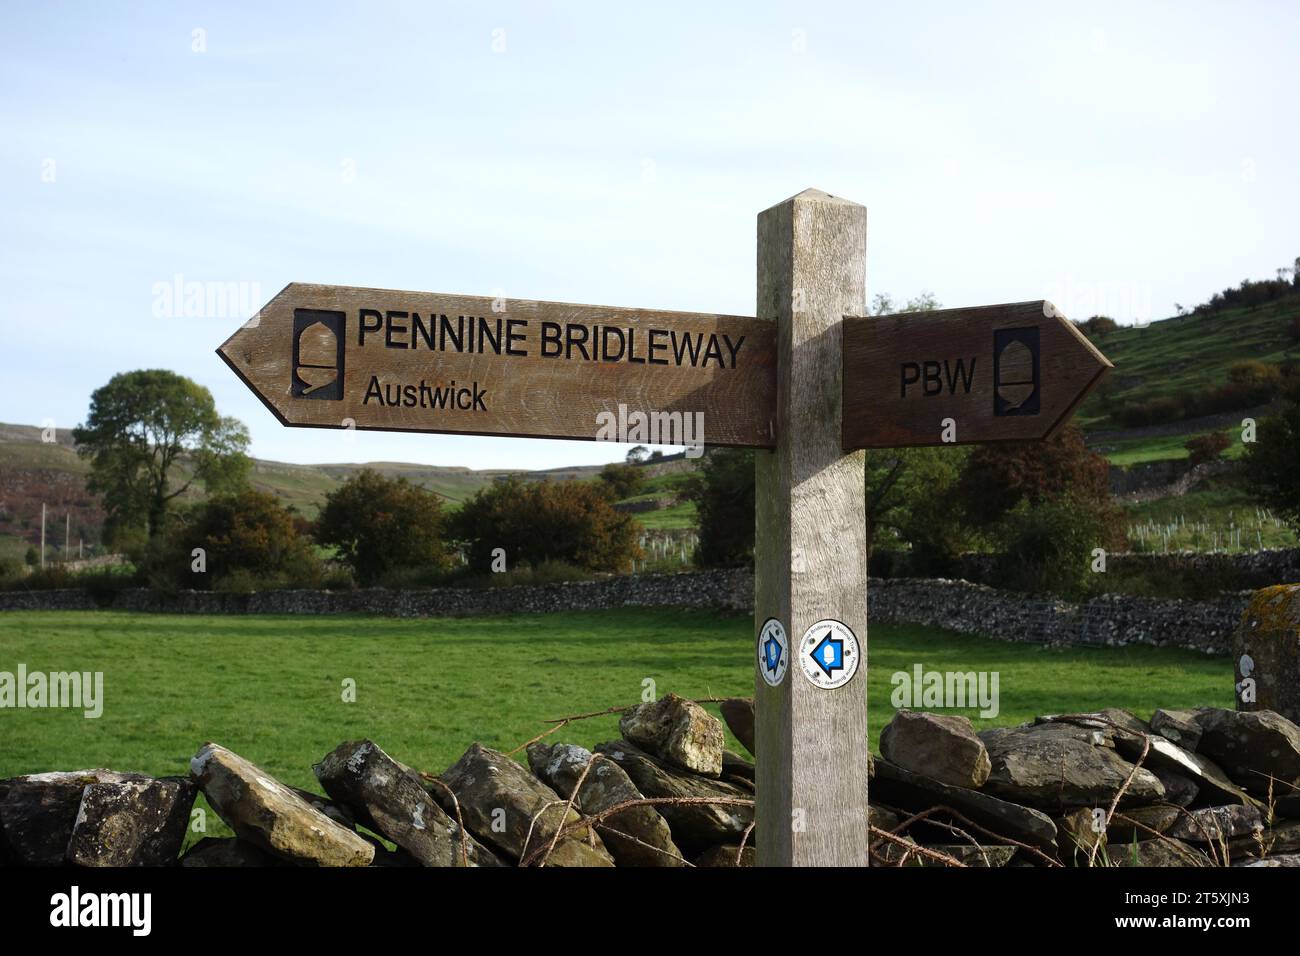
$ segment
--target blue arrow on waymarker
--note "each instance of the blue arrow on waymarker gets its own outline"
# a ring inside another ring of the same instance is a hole
[[[764,653],[766,666],[769,672],[775,673],[781,660],[781,644],[773,637],[769,637],[764,644]]]
[[[828,630],[817,646],[810,652],[813,660],[830,679],[835,671],[844,669],[843,656],[843,640],[831,637],[832,632]]]

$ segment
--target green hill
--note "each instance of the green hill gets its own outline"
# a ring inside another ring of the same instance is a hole
[[[21,558],[29,545],[39,542],[41,505],[47,506],[47,549],[57,553],[64,543],[65,520],[72,552],[76,552],[79,538],[90,545],[98,541],[103,515],[96,499],[84,489],[89,465],[76,454],[70,432],[61,429],[53,442],[42,442],[39,427],[0,423],[0,559]],[[254,459],[249,482],[257,490],[275,495],[282,503],[309,518],[315,517],[326,495],[364,467],[391,476],[400,476],[439,495],[451,505],[459,504],[496,479],[519,472],[501,469],[486,470],[395,462],[350,463],[306,465]],[[674,529],[694,526],[693,506],[671,502],[686,473],[679,462],[667,462],[662,465],[648,464],[647,496],[662,499],[666,507],[636,514],[648,529]],[[522,472],[527,479],[578,480],[593,479],[601,466],[572,466]],[[176,481],[182,484],[190,475],[185,462],[180,463]],[[182,496],[182,501],[199,501],[202,493],[195,488]]]
[[[1226,308],[1211,313],[1172,317],[1141,327],[1127,326],[1094,338],[1095,343],[1116,366],[1106,382],[1083,404],[1075,419],[1087,432],[1114,428],[1108,417],[1111,411],[1124,405],[1207,390],[1226,383],[1231,364],[1248,358],[1274,364],[1300,359],[1300,345],[1290,338],[1287,327],[1300,316],[1300,292],[1256,307]],[[1197,430],[1190,422],[1188,431]]]

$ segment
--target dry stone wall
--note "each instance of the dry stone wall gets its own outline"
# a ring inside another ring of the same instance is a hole
[[[97,597],[86,590],[0,593],[0,611],[94,609],[101,606],[125,611],[190,614],[372,614],[402,617],[441,617],[604,609],[614,607],[690,607],[746,614],[752,610],[753,576],[747,569],[617,577],[594,581],[487,589],[457,589],[325,591],[274,591],[240,594],[188,591],[170,595],[134,588]],[[1249,602],[1249,591],[1208,601],[1166,600],[1107,594],[1080,605],[1050,597],[1007,592],[967,581],[895,578],[872,580],[867,593],[871,620],[880,623],[917,623],[1009,641],[1058,645],[1147,645],[1185,647],[1212,654],[1228,653],[1232,632]]]

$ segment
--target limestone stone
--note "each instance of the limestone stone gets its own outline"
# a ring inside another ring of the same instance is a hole
[[[180,859],[181,867],[228,868],[285,866],[283,861],[253,844],[238,838],[224,838],[204,837],[195,843]]]
[[[67,850],[68,861],[80,867],[176,866],[183,845],[197,788],[192,780],[182,777],[168,777],[146,781],[108,782],[90,784],[85,787]]]
[[[537,850],[546,848],[562,826],[579,823],[581,818],[577,810],[565,808],[568,801],[508,756],[475,743],[440,779],[455,794],[466,828],[485,844],[516,862],[525,862]],[[548,859],[547,866],[612,866],[613,862],[599,836],[586,827],[580,827],[560,841]],[[429,791],[448,813],[454,813],[450,797],[438,787]],[[579,848],[565,846],[574,842],[586,845],[589,840],[595,847]]]
[[[1040,848],[1050,853],[1057,849],[1057,830],[1051,818],[1038,810],[998,798],[986,792],[942,784],[906,770],[882,758],[875,761],[875,775],[871,792],[872,798],[901,809],[919,811],[938,805],[949,806],[976,823],[996,833]]]
[[[246,759],[215,743],[206,743],[191,761],[191,773],[212,807],[240,838],[295,864],[311,866],[368,866],[374,857],[374,847],[358,834],[338,824],[312,806],[286,786]]]
[[[752,698],[730,698],[721,702],[719,706],[723,719],[732,733],[751,755],[756,754],[755,737],[755,719],[754,702]]]
[[[1141,841],[1155,838],[1152,832],[1165,833],[1181,814],[1180,807],[1168,804],[1158,804],[1147,807],[1134,807],[1119,811],[1112,818],[1106,833],[1109,842],[1130,843],[1135,839]]]
[[[1300,725],[1300,584],[1287,584],[1263,589],[1255,593],[1232,636],[1232,656],[1234,660],[1238,710],[1246,711],[1271,710]],[[1254,701],[1243,700],[1242,682],[1248,678],[1254,681]]]
[[[1168,835],[1192,843],[1217,843],[1227,838],[1248,836],[1263,831],[1263,820],[1259,810],[1255,806],[1235,804],[1226,806],[1209,807],[1181,813],[1167,831]]]
[[[1113,867],[1210,867],[1214,864],[1209,858],[1184,842],[1169,838],[1162,838],[1107,846],[1106,851]]]
[[[992,768],[983,790],[1003,799],[1048,809],[1107,806],[1132,774],[1121,805],[1141,805],[1163,800],[1165,794],[1163,785],[1148,769],[1135,767],[1111,749],[1074,736],[1064,724],[1046,724],[979,734],[989,750]]]
[[[1195,751],[1200,740],[1201,730],[1193,712],[1189,710],[1171,710],[1157,709],[1153,715],[1151,725],[1153,731],[1189,751]]]
[[[596,751],[607,755],[625,770],[639,791],[649,798],[689,797],[747,801],[749,805],[712,804],[664,805],[657,808],[668,822],[675,842],[684,852],[700,852],[714,845],[738,844],[741,836],[754,820],[753,794],[727,782],[685,772],[638,749],[628,742],[621,740],[598,745]]]
[[[587,770],[575,805],[585,814],[594,815],[626,801],[645,799],[623,768],[603,755],[592,766],[593,754],[584,748],[568,744],[534,743],[527,749],[529,764],[535,774],[564,798],[572,795],[582,774]],[[620,866],[682,866],[682,854],[673,841],[668,823],[653,806],[643,805],[630,808],[610,816],[597,829],[610,853]]]
[[[151,782],[154,778],[139,773],[121,773],[105,769],[88,769],[68,772],[52,772],[20,776],[0,782],[0,839],[4,844],[4,854],[15,865],[51,867],[63,864],[86,786],[101,783]]]
[[[975,733],[968,718],[955,715],[942,715],[900,709],[882,731],[880,741],[881,755],[899,766],[945,784],[973,789],[979,789],[989,777],[991,762],[985,745]]]
[[[721,774],[725,736],[721,722],[698,704],[674,694],[668,694],[658,700],[632,707],[624,713],[619,723],[620,731],[628,741],[640,748],[680,768],[715,778]]]
[[[496,856],[460,827],[432,797],[415,774],[392,758],[371,740],[342,743],[312,768],[322,786],[335,801],[347,807],[360,823],[395,843],[422,865],[434,867],[501,865]]]
[[[739,868],[754,867],[756,863],[756,852],[753,846],[747,845],[742,849],[737,845],[711,847],[693,861],[695,866],[707,868]]]
[[[1300,727],[1276,712],[1264,710],[1246,712],[1201,707],[1195,711],[1197,721],[1203,731],[1198,750],[1219,764],[1233,780],[1251,794],[1262,799],[1293,794],[1300,788]]]

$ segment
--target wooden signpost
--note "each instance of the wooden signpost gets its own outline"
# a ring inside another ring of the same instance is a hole
[[[1059,429],[1111,364],[1048,303],[1040,302],[865,318],[866,209],[809,189],[758,215],[757,318],[299,284],[289,285],[217,350],[284,425],[598,440],[609,437],[609,418],[647,425],[647,432],[618,433],[617,440],[689,445],[673,428],[690,419],[702,423],[701,443],[757,447],[755,564],[756,846],[760,865],[867,865],[867,682],[864,448],[1046,438]]]
[[[218,349],[218,353],[285,425],[526,437],[598,439],[602,413],[621,414],[703,415],[707,444],[761,446],[773,444],[770,404],[777,369],[772,324],[754,318],[303,284],[294,283],[284,289]]]
[[[844,320],[843,445],[846,449],[1045,439],[1064,426],[1077,406],[1112,365],[1049,301],[1032,302],[864,318],[852,317]]]

